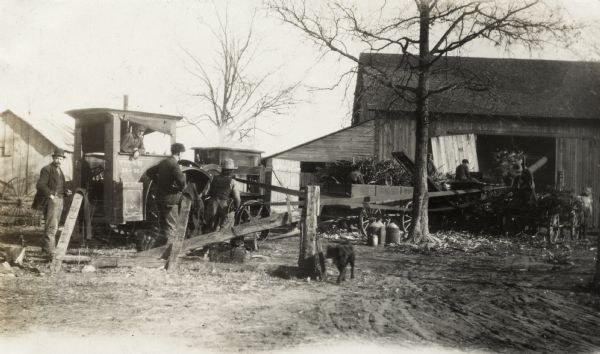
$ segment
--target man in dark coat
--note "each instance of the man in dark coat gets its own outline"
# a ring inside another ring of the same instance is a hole
[[[32,208],[43,211],[45,219],[45,226],[42,251],[47,257],[53,257],[56,244],[55,237],[59,224],[63,208],[63,201],[64,197],[72,194],[65,186],[65,178],[60,166],[65,157],[64,150],[57,148],[52,155],[52,162],[41,169],[39,179],[36,186],[37,191],[33,203]]]
[[[234,161],[229,158],[225,158],[221,164],[222,169],[221,174],[213,177],[208,194],[210,198],[207,203],[205,209],[205,220],[210,231],[216,231],[226,225],[228,220],[228,209],[229,201],[233,200],[235,208],[239,208],[241,201],[239,193],[235,187],[233,179],[233,171],[235,167]]]
[[[166,242],[170,243],[174,241],[177,219],[179,214],[178,205],[186,184],[185,177],[178,162],[181,158],[180,154],[185,151],[184,144],[176,143],[171,146],[171,156],[163,160],[158,164],[147,170],[147,175],[157,182],[157,199],[159,211],[159,221],[160,235],[161,239],[158,243],[158,245]]]

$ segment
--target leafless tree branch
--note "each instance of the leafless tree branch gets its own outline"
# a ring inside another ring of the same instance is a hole
[[[203,121],[208,121],[221,131],[220,136],[225,137],[226,141],[220,142],[240,141],[252,135],[255,128],[248,127],[257,120],[266,116],[278,116],[284,114],[287,108],[299,103],[296,94],[301,85],[300,81],[285,85],[275,85],[277,70],[271,69],[256,75],[251,66],[257,62],[259,47],[258,42],[255,38],[253,20],[247,33],[242,36],[236,36],[231,29],[227,14],[223,17],[217,16],[218,26],[210,30],[218,45],[215,51],[216,59],[209,66],[189,50],[182,48],[184,52],[190,60],[192,67],[186,70],[198,80],[199,88],[191,96],[199,99],[208,110],[202,115],[203,119],[187,119],[190,124],[197,124]]]

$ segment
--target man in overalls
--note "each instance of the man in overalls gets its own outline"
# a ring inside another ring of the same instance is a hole
[[[234,161],[229,158],[225,158],[221,164],[221,174],[213,177],[208,194],[210,198],[205,207],[205,221],[207,224],[207,232],[217,231],[225,226],[228,222],[228,207],[230,200],[233,200],[235,208],[236,209],[240,206],[241,202],[239,191],[235,188],[233,172],[235,169]]]

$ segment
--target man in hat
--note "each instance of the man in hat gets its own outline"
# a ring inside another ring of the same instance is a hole
[[[141,125],[136,125],[133,130],[133,132],[127,132],[121,139],[121,152],[133,154],[131,156],[135,159],[139,158],[140,153],[143,154],[145,150],[143,139],[144,139],[145,127]]]
[[[72,192],[65,187],[65,178],[60,166],[65,158],[63,149],[57,148],[52,155],[52,162],[41,169],[39,179],[36,186],[37,191],[33,203],[32,208],[43,211],[45,219],[45,226],[42,251],[49,258],[53,257],[56,244],[55,238],[63,208],[63,200],[65,196],[69,196]]]
[[[151,178],[157,182],[157,202],[159,210],[159,225],[161,238],[156,246],[162,243],[170,243],[174,240],[178,215],[179,215],[178,205],[186,184],[185,177],[178,162],[181,158],[181,153],[185,151],[184,145],[180,143],[176,143],[171,146],[171,155],[160,162],[159,164],[149,168],[146,174]]]
[[[235,187],[233,179],[233,172],[235,169],[234,161],[230,158],[225,158],[221,164],[221,171],[220,175],[214,176],[211,182],[208,194],[210,197],[205,208],[205,220],[210,231],[216,231],[226,225],[228,220],[228,209],[229,201],[233,200],[235,208],[239,208],[241,201],[239,192]]]

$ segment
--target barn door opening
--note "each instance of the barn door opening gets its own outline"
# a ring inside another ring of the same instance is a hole
[[[493,155],[498,151],[504,150],[513,151],[522,151],[525,155],[526,165],[530,166],[543,157],[547,157],[547,162],[534,173],[536,186],[536,190],[541,191],[553,189],[555,185],[556,155],[556,138],[548,137],[522,136],[492,135],[478,135],[477,144],[477,149],[480,168],[484,175],[492,176],[494,168],[497,166]]]

